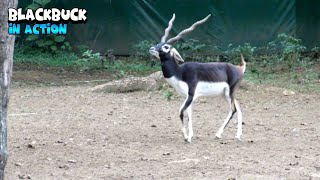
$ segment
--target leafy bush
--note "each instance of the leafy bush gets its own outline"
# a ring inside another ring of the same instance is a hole
[[[74,51],[80,55],[81,55],[87,51],[90,50],[89,46],[85,45],[77,45],[76,47],[75,45]]]
[[[78,66],[79,66],[82,68],[79,70],[83,71],[88,70],[92,67],[97,67],[97,64],[103,64],[104,59],[103,58],[100,54],[101,53],[92,53],[92,50],[88,50],[84,52],[81,57],[77,62]]]
[[[239,45],[236,47],[235,48],[233,44],[229,44],[228,47],[228,48],[225,52],[224,50],[224,54],[228,57],[230,62],[236,63],[240,62],[237,60],[240,58],[240,54],[243,54],[247,61],[248,60],[252,60],[254,59],[254,55],[256,51],[257,47],[253,46],[249,43],[245,42],[243,45]]]
[[[301,56],[301,52],[307,49],[306,48],[306,47],[302,45],[301,40],[292,36],[281,33],[283,34],[279,34],[275,40],[268,43],[267,47],[267,51],[269,55],[273,56],[272,60],[279,60],[280,62],[284,62],[289,70],[292,70],[294,66],[296,66],[301,63],[303,59]]]
[[[188,52],[189,51],[193,53],[195,52],[199,52],[203,51],[203,50],[206,46],[205,44],[201,44],[200,45],[199,40],[192,39],[188,39],[188,40],[181,42],[180,42],[175,45],[175,49],[176,48],[185,52]]]
[[[150,59],[150,55],[149,50],[152,46],[156,45],[156,42],[151,40],[144,40],[139,42],[134,45],[133,44],[134,54],[135,56],[140,59],[147,60],[145,59]]]
[[[48,5],[51,1],[52,0],[33,0],[33,2],[26,7],[26,9],[30,9],[35,10],[42,7],[42,8]]]
[[[194,61],[198,61],[202,62],[206,61],[206,59],[204,55],[202,53],[209,47],[205,44],[203,44],[199,43],[199,40],[191,39],[187,39],[189,40],[179,42],[173,46],[179,51],[179,52],[184,59]]]
[[[40,49],[40,50],[53,53],[53,52],[62,51],[71,51],[72,49],[69,42],[66,39],[64,35],[56,35],[52,34],[48,35],[35,35],[31,34],[33,35],[24,35],[18,36],[18,37],[17,41],[21,44],[26,44],[26,45],[36,49]],[[33,0],[31,4],[28,5],[25,9],[25,10],[30,9],[35,10],[39,8],[44,8],[48,6],[51,2],[51,0]]]
[[[149,52],[150,47],[155,46],[157,43],[155,41],[151,40],[144,40],[139,42],[134,45],[133,46],[134,52],[134,56],[136,60],[143,60],[147,66],[153,67],[160,63],[161,62],[154,58],[153,59]]]
[[[37,35],[28,35],[26,38],[26,43],[28,43],[33,47],[37,48],[41,48],[42,50],[52,52],[57,52],[55,51],[60,50],[64,51],[66,50],[68,51],[72,50],[72,47],[71,47],[69,42],[65,41],[65,36],[61,35],[45,35],[41,36]]]

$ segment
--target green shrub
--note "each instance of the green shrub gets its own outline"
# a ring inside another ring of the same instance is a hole
[[[99,67],[99,63],[101,65],[103,65],[104,58],[99,54],[101,53],[92,53],[92,50],[86,50],[82,55],[80,59],[78,59],[77,64],[77,65],[82,68],[79,70],[83,71],[91,69],[93,67]],[[101,67],[100,65],[100,68],[103,68],[103,66]]]
[[[36,49],[47,52],[55,53],[59,51],[70,51],[73,49],[72,48],[70,44],[66,39],[67,38],[63,35],[56,35],[52,34],[48,35],[44,35],[40,34],[41,35],[37,35],[31,34],[33,35],[22,35],[18,36],[17,41],[18,43],[26,45],[33,48],[34,49]],[[28,5],[25,9],[25,10],[30,9],[35,10],[39,8],[44,8],[48,6],[51,2],[51,0],[33,0],[31,4]]]
[[[245,42],[243,45],[239,45],[235,47],[234,46],[233,44],[229,44],[228,47],[228,48],[224,53],[229,59],[230,62],[235,63],[239,63],[240,55],[241,53],[245,57],[247,61],[252,61],[256,52],[257,47],[253,46],[249,43]]]
[[[145,40],[141,41],[133,45],[134,53],[135,56],[140,59],[147,60],[145,59],[150,59],[151,56],[150,55],[149,50],[151,47],[156,45],[156,42],[151,40]]]
[[[163,92],[163,96],[164,96],[166,100],[170,100],[173,99],[173,95],[174,95],[172,91],[168,89]]]

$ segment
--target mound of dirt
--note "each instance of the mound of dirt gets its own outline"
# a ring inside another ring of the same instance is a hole
[[[159,71],[145,77],[129,77],[119,80],[114,81],[99,85],[93,88],[92,89],[93,92],[106,92],[110,93],[111,92],[122,93],[126,92],[143,91],[152,91],[159,90],[164,83],[165,82],[161,71]]]

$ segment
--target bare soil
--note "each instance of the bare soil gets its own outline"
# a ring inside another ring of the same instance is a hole
[[[222,139],[216,139],[215,135],[227,114],[226,104],[222,98],[202,98],[195,103],[193,114],[195,136],[191,144],[184,143],[181,132],[181,125],[178,115],[178,111],[183,99],[177,96],[173,100],[167,101],[161,91],[153,92],[137,92],[122,94],[100,93],[94,93],[90,91],[94,84],[82,84],[48,86],[42,84],[63,80],[63,78],[55,73],[34,71],[15,71],[12,89],[9,112],[9,131],[8,138],[10,155],[6,170],[6,179],[88,179],[246,179],[320,179],[320,120],[319,103],[320,95],[313,93],[306,94],[298,93],[286,96],[283,93],[284,89],[260,85],[256,85],[248,89],[239,89],[238,98],[242,107],[244,118],[243,141],[237,141],[234,137],[236,133],[236,127],[235,123],[230,123],[222,135]],[[24,83],[32,80],[32,85]],[[80,80],[86,79],[82,76]]]

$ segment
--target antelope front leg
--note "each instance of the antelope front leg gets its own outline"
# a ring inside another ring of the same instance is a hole
[[[190,105],[187,110],[188,120],[188,131],[189,135],[187,139],[187,142],[191,143],[191,140],[193,136],[193,132],[192,119],[192,105]]]
[[[184,134],[184,139],[185,141],[190,143],[193,136],[192,118],[192,107],[191,105],[193,100],[193,96],[189,95],[185,101],[184,102],[180,109],[180,116],[182,123],[183,127],[182,128],[183,136]],[[187,133],[184,121],[184,111],[187,110],[188,120],[188,135]]]
[[[185,141],[187,141],[188,137],[187,133],[186,124],[184,118],[184,107],[186,103],[187,99],[188,101],[188,96],[182,105],[179,111],[181,121],[182,125],[181,132],[182,130],[183,136]]]
[[[239,140],[241,140],[242,130],[242,113],[240,107],[240,106],[237,100],[233,101],[235,102],[235,106],[237,110],[238,120],[237,129],[237,133],[235,137],[236,138]]]

